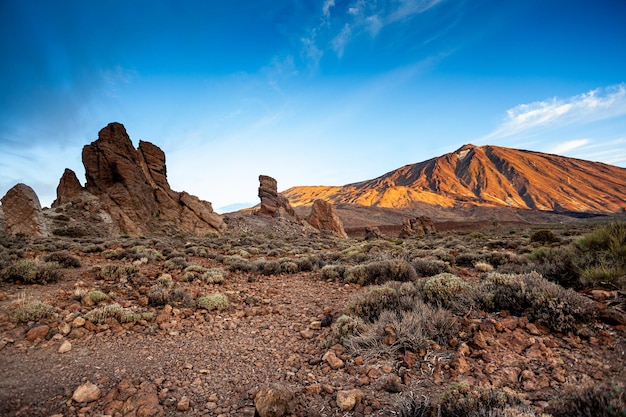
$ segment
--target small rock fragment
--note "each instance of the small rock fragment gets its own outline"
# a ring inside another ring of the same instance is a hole
[[[356,389],[351,390],[346,390],[338,391],[336,400],[337,404],[341,411],[349,411],[353,409],[358,403],[360,403],[364,395],[363,391]]]
[[[339,358],[336,355],[333,351],[327,351],[322,358],[322,360],[326,361],[330,366],[331,368],[336,370],[344,367],[344,362]]]
[[[75,402],[84,403],[94,401],[100,397],[101,391],[96,385],[88,381],[84,384],[78,387],[74,392],[72,398]]]
[[[72,347],[71,343],[69,341],[65,340],[61,345],[58,350],[58,353],[62,354],[67,352],[71,351]]]

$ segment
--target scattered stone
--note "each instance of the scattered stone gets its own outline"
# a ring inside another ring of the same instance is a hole
[[[47,325],[39,325],[41,326],[36,326],[32,328],[27,332],[25,337],[28,341],[33,342],[37,341],[38,340],[43,340],[47,335],[50,329],[51,328]]]
[[[61,345],[58,350],[58,353],[62,354],[71,351],[72,347],[71,343],[70,342],[66,340]]]
[[[74,392],[72,398],[75,401],[79,403],[85,403],[97,400],[101,394],[101,390],[94,384],[88,381],[84,384],[78,387]]]
[[[360,389],[354,389],[352,390],[346,390],[338,391],[336,399],[337,405],[341,411],[349,411],[353,410],[356,405],[362,401],[364,394]]]
[[[190,401],[188,397],[184,396],[179,400],[179,401],[177,405],[177,410],[180,411],[188,411],[190,407]]]
[[[344,367],[344,361],[339,358],[336,355],[333,351],[328,351],[323,355],[322,360],[325,361],[329,364],[331,368],[336,370]]]
[[[285,385],[278,383],[274,383],[263,386],[254,398],[254,403],[257,411],[260,417],[282,417],[292,412],[295,405],[295,397],[292,391]]]
[[[320,323],[321,327],[330,327],[333,321],[333,316],[329,314],[329,315],[324,316]]]
[[[130,392],[137,391],[125,401],[122,410],[125,416],[134,412],[136,416],[149,417],[162,417],[164,413],[163,407],[159,403],[159,399],[157,393],[156,386],[146,381],[140,384],[138,389],[133,388],[128,391]]]

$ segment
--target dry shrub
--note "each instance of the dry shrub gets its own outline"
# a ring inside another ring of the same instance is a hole
[[[571,416],[590,417],[622,417],[626,416],[626,388],[621,384],[604,383],[584,388],[567,396],[551,405],[548,410],[553,417],[567,417]]]
[[[515,315],[525,316],[546,326],[554,331],[567,332],[575,330],[576,324],[588,322],[593,316],[593,304],[589,299],[571,290],[549,281],[536,272],[526,274],[510,275],[495,273],[489,274],[487,279],[478,288],[478,300],[482,307],[490,311],[506,310]]]
[[[343,277],[347,268],[343,265],[324,265],[321,269],[320,273],[322,279],[332,281],[337,280]]]
[[[439,259],[421,258],[417,258],[412,260],[412,265],[418,276],[425,277],[430,277],[442,273],[447,272],[451,272],[451,268],[448,262]]]
[[[0,281],[13,282],[21,282],[25,284],[44,284],[56,282],[62,277],[62,273],[59,270],[59,265],[55,263],[50,263],[27,261],[20,261],[7,267],[0,271]]]
[[[545,244],[550,243],[555,243],[561,241],[552,231],[548,230],[540,230],[533,233],[530,237],[530,242],[537,242]]]
[[[457,276],[450,273],[441,273],[426,280],[423,284],[422,290],[425,301],[437,305],[459,312],[463,312],[473,305],[475,296],[475,291],[470,284],[467,283]]]
[[[24,303],[14,311],[12,317],[14,321],[21,323],[26,323],[32,321],[37,321],[41,319],[49,316],[53,313],[54,309],[51,305],[37,301],[32,301],[34,302]]]
[[[58,263],[61,267],[66,268],[77,268],[81,267],[80,259],[65,252],[56,252],[51,254],[44,257],[43,260],[47,262],[54,262]]]
[[[459,331],[456,319],[449,311],[443,309],[430,307],[418,299],[414,302],[412,309],[407,311],[397,310],[383,310],[380,314],[377,322],[368,326],[361,334],[348,338],[346,343],[351,350],[368,356],[386,352],[402,352],[408,350],[417,352],[428,347],[431,340],[443,345],[447,344],[447,340]]]
[[[98,274],[100,278],[111,281],[115,281],[130,278],[136,276],[139,271],[139,266],[132,264],[128,265],[106,265],[100,269]]]
[[[377,321],[383,310],[398,311],[407,311],[411,310],[420,297],[419,292],[413,283],[389,282],[380,286],[373,286],[369,287],[349,300],[345,308],[346,314],[354,317],[358,317],[366,322],[373,323]]]

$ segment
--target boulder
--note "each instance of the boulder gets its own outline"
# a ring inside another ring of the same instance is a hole
[[[402,229],[400,233],[400,238],[417,237],[436,233],[436,228],[434,224],[430,218],[426,216],[420,216],[412,219],[406,218],[403,219],[403,224]]]
[[[294,408],[295,404],[295,397],[292,391],[285,385],[278,383],[272,383],[262,387],[255,397],[254,402],[257,412],[260,417],[281,417],[290,414]]]
[[[69,202],[81,194],[84,190],[73,170],[66,168],[60,180],[57,190],[57,199],[52,203],[51,207],[55,208]]]
[[[272,218],[283,217],[297,219],[297,216],[288,199],[277,192],[277,182],[274,178],[264,175],[260,175],[259,178],[260,185],[258,191],[258,195],[261,201],[259,209],[254,214]]]
[[[365,240],[369,240],[378,239],[382,238],[382,235],[378,227],[373,226],[371,227],[367,226],[369,227],[365,227]]]
[[[30,237],[49,237],[48,229],[44,219],[39,199],[33,189],[25,184],[20,183],[7,191],[6,195],[0,199],[1,200],[5,226],[5,232],[11,235],[21,234]]]
[[[168,184],[164,152],[156,145],[143,141],[139,141],[139,148],[135,149],[123,125],[116,123],[111,123],[100,131],[97,140],[84,147],[82,155],[86,173],[86,180],[85,190],[99,198],[103,210],[110,214],[112,221],[122,233],[133,235],[149,234],[156,232],[172,232],[183,231],[199,234],[224,230],[226,226],[221,216],[214,212],[210,203],[184,192],[173,191]]]
[[[321,231],[327,231],[338,236],[346,238],[348,237],[344,229],[343,224],[339,217],[335,208],[330,202],[320,199],[318,199],[313,202],[311,213],[307,220],[310,225]]]

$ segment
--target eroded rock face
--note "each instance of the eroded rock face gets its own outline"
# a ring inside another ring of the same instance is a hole
[[[258,195],[261,201],[260,207],[257,211],[256,214],[268,217],[287,217],[298,218],[288,199],[277,192],[277,182],[274,178],[264,175],[260,175],[259,178],[260,185],[258,191]]]
[[[338,236],[346,238],[348,237],[344,229],[343,224],[338,215],[333,205],[326,200],[318,199],[313,202],[312,210],[307,220],[312,226],[321,231],[328,231]]]
[[[54,208],[66,203],[70,201],[84,191],[84,190],[77,177],[74,171],[70,169],[66,168],[60,180],[59,184],[57,188],[57,196],[56,200],[52,203],[51,207]]]
[[[422,216],[411,219],[407,218],[403,218],[403,224],[400,236],[402,238],[421,236],[436,233],[436,228],[434,224],[430,218],[426,216]]]
[[[184,192],[180,193],[171,190],[166,177],[165,155],[159,147],[148,142],[141,141],[138,149],[135,149],[123,125],[116,123],[111,123],[99,132],[99,139],[84,147],[82,155],[87,179],[85,190],[99,198],[103,207],[109,214],[121,232],[133,235],[180,230],[198,234],[222,230],[226,227],[220,215],[214,213],[210,203],[201,200]]]
[[[1,200],[6,232],[11,235],[22,234],[29,237],[47,237],[49,234],[42,212],[40,202],[36,194],[32,188],[24,184],[20,183],[11,188]]]

